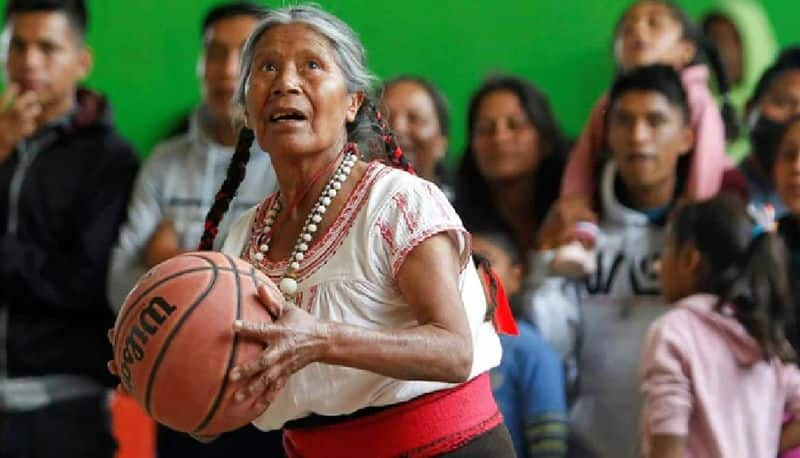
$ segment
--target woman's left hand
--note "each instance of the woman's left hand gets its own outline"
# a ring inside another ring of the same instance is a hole
[[[278,319],[272,323],[235,321],[234,326],[235,331],[244,337],[258,340],[266,344],[266,348],[258,359],[233,368],[230,374],[231,380],[236,381],[243,379],[250,380],[249,384],[236,393],[236,400],[241,401],[254,396],[264,395],[267,407],[273,400],[275,396],[285,385],[288,377],[311,363],[322,360],[326,346],[327,325],[300,308],[261,290],[259,296],[269,310],[280,310]],[[278,300],[284,303],[277,304]]]

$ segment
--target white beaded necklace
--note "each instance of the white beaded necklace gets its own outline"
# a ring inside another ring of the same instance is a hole
[[[288,260],[288,266],[279,283],[279,288],[287,299],[293,298],[298,288],[296,273],[300,268],[300,264],[304,259],[314,233],[316,233],[326,211],[348,177],[357,161],[357,155],[354,145],[348,144],[345,150],[344,158],[326,185],[305,221],[298,238]],[[254,256],[255,265],[261,267],[266,257],[272,236],[271,231],[277,216],[281,210],[280,191],[267,213],[262,233],[257,240],[258,245],[258,251]]]

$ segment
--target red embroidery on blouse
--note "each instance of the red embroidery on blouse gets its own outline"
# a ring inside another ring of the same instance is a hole
[[[408,196],[405,192],[399,192],[392,197],[392,198],[401,214],[410,233],[415,233],[418,227],[418,215],[410,210]]]
[[[308,292],[308,299],[304,308],[307,312],[311,313],[313,306],[315,300],[319,289],[319,285],[313,285]]]
[[[367,201],[372,186],[380,177],[393,170],[376,162],[371,162],[368,167],[363,177],[361,178],[337,217],[328,227],[326,232],[313,240],[296,274],[299,283],[311,275],[333,255],[348,233],[360,211]],[[257,209],[255,218],[252,225],[249,244],[244,249],[243,258],[254,264],[252,260],[258,251],[258,240],[265,226],[266,216],[278,194],[273,194],[264,200]],[[273,262],[265,259],[259,269],[274,281],[278,281],[285,272],[288,266],[288,261],[284,260]]]
[[[384,240],[388,246],[391,253],[394,254],[396,251],[394,240],[394,232],[392,228],[386,221],[382,219],[377,221],[377,225],[379,229],[381,235]]]

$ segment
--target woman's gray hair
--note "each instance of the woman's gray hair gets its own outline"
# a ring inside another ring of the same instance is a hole
[[[243,49],[241,64],[241,71],[234,101],[240,108],[244,108],[248,81],[252,67],[256,44],[259,40],[268,30],[277,25],[300,24],[308,25],[328,40],[335,51],[335,59],[345,78],[348,93],[362,92],[366,94],[375,79],[367,69],[365,49],[355,33],[348,25],[338,18],[316,7],[305,5],[277,9],[270,9],[248,39]]]

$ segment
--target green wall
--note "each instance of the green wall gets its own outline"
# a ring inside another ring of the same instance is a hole
[[[466,104],[470,93],[487,74],[501,71],[519,74],[530,78],[548,94],[559,118],[569,134],[576,135],[596,98],[610,82],[612,67],[610,52],[611,28],[629,1],[625,0],[403,0],[398,1],[320,0],[320,4],[345,20],[359,33],[367,48],[370,67],[379,77],[386,78],[402,73],[425,75],[440,85],[451,102],[453,131],[451,151],[457,156],[463,147]],[[89,43],[95,52],[96,64],[88,84],[110,96],[121,129],[145,155],[177,119],[197,102],[199,94],[195,70],[200,41],[198,28],[205,11],[219,0],[88,0],[91,16]],[[799,9],[797,0],[763,0],[776,29],[779,42],[785,44],[800,40],[796,25]],[[681,0],[681,4],[692,14],[700,14],[712,0]],[[268,5],[283,5],[286,1],[264,1]]]

